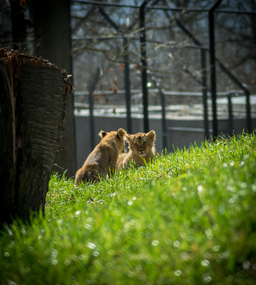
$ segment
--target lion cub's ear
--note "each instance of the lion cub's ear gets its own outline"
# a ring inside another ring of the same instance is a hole
[[[108,132],[104,131],[101,130],[98,135],[102,138],[106,136],[108,134],[106,133]]]
[[[151,140],[155,140],[155,132],[156,131],[152,130],[145,135]]]
[[[121,139],[122,138],[126,135],[126,131],[124,129],[120,128],[119,128],[117,132],[117,136]]]
[[[131,135],[127,134],[126,137],[126,139],[128,142],[132,142],[134,135]]]

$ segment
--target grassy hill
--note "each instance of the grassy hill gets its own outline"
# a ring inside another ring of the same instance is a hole
[[[50,190],[47,195],[46,216],[34,218],[31,226],[15,224],[3,232],[0,238],[0,284],[168,284],[255,284],[256,276],[256,135],[245,134],[228,139],[223,138],[213,143],[206,142],[200,146],[194,146],[168,154],[159,155],[154,162],[143,168],[126,170],[95,185],[83,185],[76,189],[73,180],[53,175],[50,181]]]

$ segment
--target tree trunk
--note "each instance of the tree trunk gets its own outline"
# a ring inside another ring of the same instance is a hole
[[[31,5],[32,14],[34,25],[35,47],[35,55],[47,59],[59,67],[67,70],[68,73],[72,74],[72,69],[70,52],[71,48],[70,31],[70,0],[32,0]],[[61,173],[67,169],[67,176],[74,176],[76,171],[76,157],[75,134],[73,104],[73,96],[66,106],[66,119],[64,125],[64,130],[59,143],[59,148],[56,157],[56,162],[59,167],[53,170]]]
[[[13,48],[17,50],[24,51],[24,48],[26,48],[27,32],[27,26],[25,18],[25,0],[24,2],[16,0],[14,1],[10,1],[11,7],[12,30],[13,42]]]
[[[0,171],[0,223],[11,222],[11,217],[25,220],[29,219],[31,212],[39,212],[40,208],[44,211],[45,198],[48,190],[48,185],[53,164],[55,160],[55,154],[58,147],[59,139],[63,126],[66,103],[72,92],[73,88],[65,71],[58,68],[45,60],[21,54],[17,51],[7,52],[3,48],[0,52],[0,81],[1,85],[0,96]]]

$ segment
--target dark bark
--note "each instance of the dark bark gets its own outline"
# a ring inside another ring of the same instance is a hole
[[[72,92],[72,86],[69,82],[68,75],[62,70],[44,60],[22,54],[17,51],[9,53],[0,50],[1,84],[0,103],[1,109],[0,118],[0,215],[0,223],[11,222],[11,217],[24,220],[28,220],[32,212],[38,213],[40,208],[44,211],[45,198],[48,190],[48,185],[63,125],[65,114],[66,103]]]
[[[35,47],[35,55],[47,59],[59,67],[67,70],[67,72],[72,74],[72,69],[70,52],[71,48],[70,33],[70,0],[33,0],[31,3],[31,8],[33,16],[34,25]],[[67,176],[74,176],[76,171],[76,158],[75,135],[73,107],[73,98],[70,99],[66,107],[66,118],[64,126],[64,130],[59,143],[59,148],[56,157],[56,163],[62,168],[54,168],[54,171],[63,172],[63,170],[67,170]]]

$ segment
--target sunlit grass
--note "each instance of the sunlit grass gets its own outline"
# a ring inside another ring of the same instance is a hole
[[[1,238],[0,275],[1,284],[218,284],[254,284],[256,276],[256,140],[255,134],[250,135],[246,134],[228,139],[223,138],[213,143],[206,142],[201,146],[195,146],[169,154],[157,156],[153,162],[144,167],[122,171],[118,174],[95,185],[85,185],[75,188],[73,179],[52,175],[47,196],[45,218],[39,217],[34,219],[31,226],[15,225],[4,232]]]

